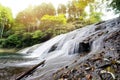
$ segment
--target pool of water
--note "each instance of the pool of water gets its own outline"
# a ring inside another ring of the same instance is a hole
[[[32,62],[35,63],[33,62],[37,60],[37,59],[29,57],[29,55],[25,54],[16,53],[8,52],[0,52],[0,80],[14,80],[19,76],[28,70],[32,67],[33,67],[34,63],[33,65]]]

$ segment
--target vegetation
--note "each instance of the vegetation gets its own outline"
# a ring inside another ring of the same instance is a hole
[[[9,33],[9,31],[12,25],[13,21],[12,14],[10,9],[1,5],[0,6],[0,38],[7,37],[7,33]]]
[[[62,4],[59,4],[57,10],[55,8],[51,3],[43,3],[39,5],[35,6],[30,6],[22,11],[18,13],[15,19],[12,16],[12,14],[10,9],[1,5],[0,6],[0,47],[3,48],[22,48],[36,44],[43,42],[57,35],[68,32],[77,28],[83,27],[83,26],[95,23],[101,21],[102,12],[96,8],[100,5],[94,0],[70,0],[66,5]],[[120,11],[120,7],[119,5],[120,1],[118,0],[113,0],[110,5],[115,9],[115,10]],[[89,8],[89,12],[85,10],[86,8],[87,7]]]
[[[120,0],[112,0],[110,4],[111,7],[112,5],[112,7],[116,13],[120,13]]]

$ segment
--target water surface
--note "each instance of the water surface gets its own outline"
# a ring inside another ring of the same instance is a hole
[[[30,69],[32,66],[32,64],[26,64],[26,66],[24,63],[25,63],[35,60],[35,59],[27,57],[30,55],[17,53],[7,52],[0,52],[0,80],[14,80],[19,76]],[[23,66],[22,64],[23,64],[24,64]]]

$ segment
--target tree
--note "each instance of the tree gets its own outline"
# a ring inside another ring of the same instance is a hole
[[[86,7],[90,4],[96,2],[93,0],[77,0],[75,3],[76,8],[77,7],[79,14],[77,15],[82,16],[80,15],[84,14],[84,11]]]
[[[66,24],[66,19],[64,15],[61,14],[57,16],[44,15],[41,19],[41,25],[43,28],[44,29],[49,29],[47,28],[55,29],[57,25],[58,26]]]
[[[100,7],[101,3],[100,3],[96,1],[96,2],[89,4],[90,11],[89,14],[89,19],[88,19],[91,25],[92,24],[98,22],[102,20],[101,17],[103,15],[101,11],[102,11],[102,8]]]
[[[34,7],[30,6],[29,7],[22,11],[18,13],[17,17],[16,18],[16,23],[23,24],[25,28],[25,30],[26,28],[28,32],[31,31],[31,29],[30,31],[31,27],[33,27],[36,23],[36,21],[37,23],[36,18],[33,12],[33,8]]]
[[[33,11],[35,15],[37,18],[37,19],[41,19],[44,15],[55,15],[55,9],[52,3],[43,3],[39,5],[35,7],[34,7]]]
[[[75,4],[76,0],[71,0],[73,1],[69,1],[67,6],[68,8],[68,12],[69,18],[75,18],[76,16],[75,17],[76,12],[76,8]]]
[[[89,4],[94,2],[94,0],[71,0],[70,2],[69,0],[68,6],[68,10],[69,18],[76,19],[74,18],[85,17],[85,9]]]
[[[66,14],[66,6],[63,4],[59,4],[57,9],[57,13],[60,14]]]
[[[10,8],[2,6],[1,4],[0,7],[0,38],[2,38],[5,32],[6,32],[11,28],[13,21],[12,13]]]
[[[67,32],[66,31],[67,29],[65,27],[67,20],[63,14],[60,14],[56,16],[44,15],[41,19],[40,29],[45,32],[46,32],[47,36],[48,37],[55,36],[61,33]]]
[[[112,0],[109,5],[114,9],[116,13],[120,13],[120,0]]]
[[[40,19],[45,15],[55,15],[55,10],[54,6],[50,3],[43,3],[39,5],[34,7],[32,6],[30,6],[24,10],[18,13],[18,14],[15,20],[16,20],[16,22],[18,25],[19,23],[18,28],[20,24],[21,25],[23,25],[23,29],[26,29],[27,32],[32,32],[36,30],[36,29],[40,29],[38,28],[39,24],[37,23],[40,23]]]

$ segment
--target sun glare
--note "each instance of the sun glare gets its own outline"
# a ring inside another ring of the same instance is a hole
[[[46,3],[50,2],[55,6],[53,7],[57,8],[58,4],[63,3],[61,4],[65,4],[69,1],[67,0],[0,0],[0,4],[1,4],[10,8],[11,8],[14,18],[17,14],[19,12],[22,10],[23,10],[29,6],[29,5],[33,5],[32,6],[41,4],[42,2],[46,2]]]

